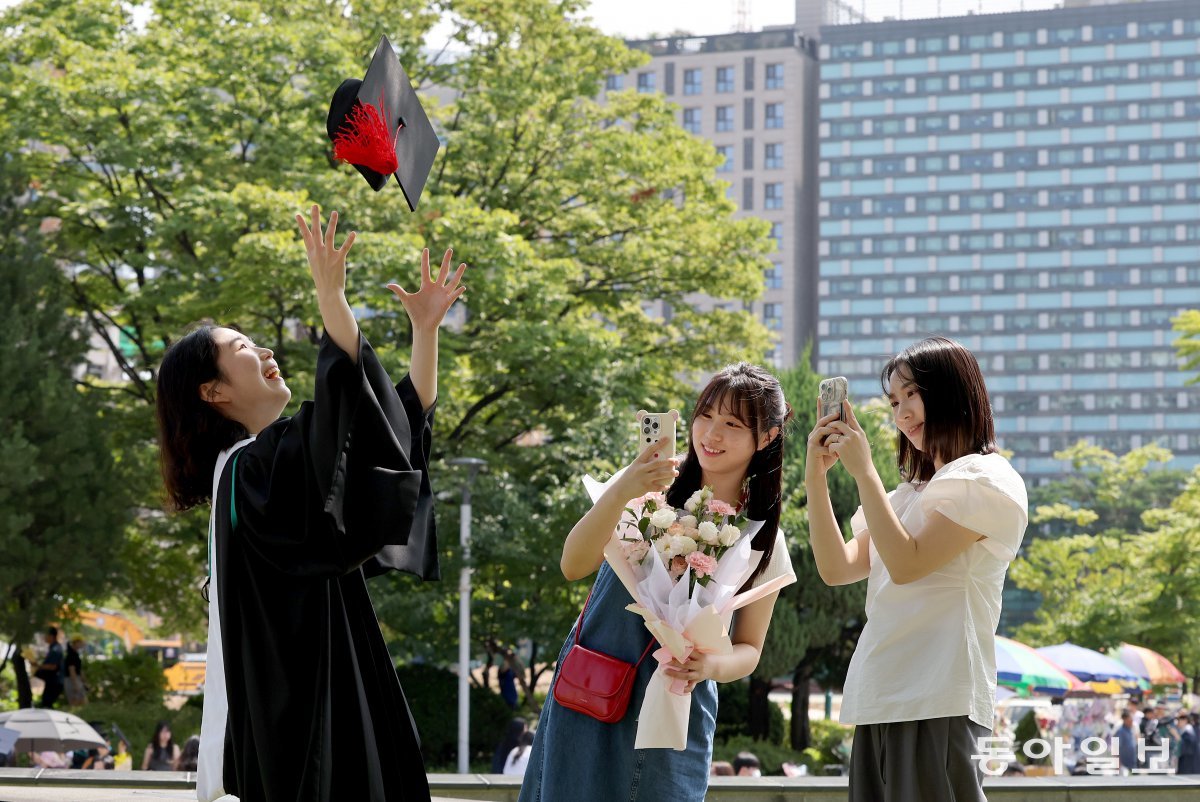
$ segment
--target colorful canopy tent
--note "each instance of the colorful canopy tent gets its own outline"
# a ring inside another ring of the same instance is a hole
[[[1149,648],[1124,643],[1115,651],[1108,655],[1114,658],[1151,685],[1183,685],[1186,681],[1185,675],[1165,657]]]
[[[997,673],[997,684],[1011,688],[1024,696],[1065,696],[1071,693],[1090,692],[1089,687],[1070,673],[1025,644],[997,635],[995,642]]]
[[[1061,666],[1092,688],[1096,693],[1111,694],[1149,689],[1149,684],[1123,664],[1096,651],[1067,642],[1062,644],[1039,648],[1035,651]]]

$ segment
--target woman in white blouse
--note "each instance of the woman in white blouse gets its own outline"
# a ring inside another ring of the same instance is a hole
[[[991,406],[977,361],[965,347],[947,338],[935,337],[920,341],[889,360],[880,377],[890,399],[899,442],[898,459],[904,482],[887,494],[872,463],[870,445],[847,400],[841,416],[821,417],[809,438],[805,468],[812,550],[821,578],[831,586],[867,580],[866,623],[852,658],[844,687],[841,721],[856,725],[851,764],[850,797],[852,801],[984,802],[981,765],[973,758],[992,729],[996,674],[994,644],[1005,574],[1020,545],[1027,523],[1027,493],[1021,478],[996,448]],[[853,539],[844,542],[830,503],[826,472],[839,461],[855,480],[862,505],[852,519]]]

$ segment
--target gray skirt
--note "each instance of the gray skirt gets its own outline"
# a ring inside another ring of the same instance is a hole
[[[969,720],[967,715],[905,722],[857,725],[855,729],[851,759],[849,791],[850,802],[987,802],[982,787],[982,766],[970,756],[980,753],[977,739],[990,735],[990,730]]]

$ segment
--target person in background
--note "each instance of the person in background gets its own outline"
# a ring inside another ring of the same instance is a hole
[[[150,743],[144,753],[141,770],[160,771],[172,771],[176,762],[180,756],[180,748],[173,740],[171,730],[167,721],[158,721]]]
[[[710,772],[711,776],[735,776],[732,764],[728,761],[713,761]]]
[[[1121,715],[1121,724],[1115,732],[1118,746],[1118,753],[1121,775],[1131,774],[1138,764],[1138,758],[1137,737],[1134,730],[1132,713],[1128,710],[1124,710]]]
[[[762,776],[760,762],[756,755],[748,751],[744,751],[737,754],[732,764],[732,766],[735,776],[754,777],[758,777]]]
[[[1176,729],[1179,735],[1179,748],[1177,768],[1176,774],[1186,775],[1200,774],[1200,743],[1198,743],[1197,725],[1200,721],[1200,715],[1181,710],[1176,721]]]
[[[521,735],[518,745],[507,756],[503,769],[502,774],[509,776],[524,776],[534,739],[533,731],[526,729]]]
[[[132,756],[129,750],[129,744],[122,735],[114,741],[113,765],[112,769],[122,771],[130,771],[133,769],[132,760]]]
[[[85,645],[84,639],[78,635],[68,642],[64,663],[65,674],[64,683],[68,704],[74,707],[83,705],[87,703],[86,688],[82,676],[83,670],[81,653]]]
[[[58,629],[54,626],[49,626],[45,633],[45,641],[48,646],[47,654],[41,663],[36,666],[34,676],[44,682],[44,687],[40,707],[45,708],[52,708],[64,689],[63,678],[63,669],[64,657],[62,648],[58,641]]]
[[[193,735],[188,738],[181,751],[179,758],[175,761],[174,770],[179,771],[192,772],[196,771],[198,754],[199,754],[200,742],[199,736]]]
[[[509,723],[504,736],[494,751],[491,770],[492,774],[500,774],[504,773],[505,764],[510,753],[519,746],[521,737],[529,728],[524,718],[512,718]]]

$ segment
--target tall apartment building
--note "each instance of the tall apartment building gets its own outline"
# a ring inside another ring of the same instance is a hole
[[[652,61],[630,74],[610,76],[606,91],[633,88],[642,92],[661,92],[679,107],[679,122],[693,134],[710,140],[725,159],[718,175],[730,182],[729,193],[739,206],[738,216],[754,216],[770,221],[776,247],[764,276],[765,296],[751,308],[775,335],[777,345],[767,358],[779,367],[793,364],[816,332],[816,210],[817,206],[816,91],[818,77],[815,42],[788,26],[759,32],[627,42],[628,46],[650,53]],[[698,299],[699,304],[724,303],[719,299]]]
[[[820,28],[820,233],[818,370],[847,376],[859,398],[880,394],[878,373],[885,358],[924,335],[944,333],[961,340],[978,355],[991,391],[1001,445],[1015,452],[1014,466],[1031,482],[1063,473],[1051,453],[1081,438],[1118,452],[1156,441],[1174,450],[1179,468],[1200,464],[1200,388],[1188,385],[1175,356],[1170,320],[1184,309],[1200,307],[1200,1],[1163,1],[826,27]]]

